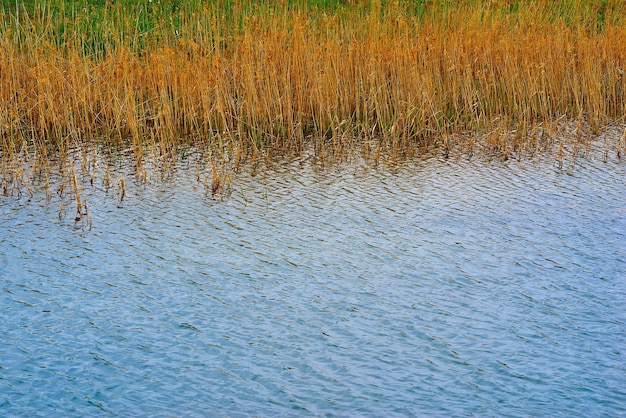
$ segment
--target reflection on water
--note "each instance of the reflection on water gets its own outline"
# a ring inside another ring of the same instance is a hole
[[[240,174],[230,197],[221,202],[211,199],[190,170],[178,172],[169,183],[129,189],[123,203],[96,185],[84,191],[92,213],[92,230],[74,223],[73,216],[58,217],[59,205],[40,197],[0,199],[0,410],[3,415],[160,415],[164,416],[311,415],[411,416],[416,415],[575,415],[606,416],[626,414],[626,170],[622,162],[588,161],[569,173],[541,160],[479,163],[433,159],[403,164],[395,169],[365,169],[347,164],[322,170],[310,164],[284,164],[256,177]]]

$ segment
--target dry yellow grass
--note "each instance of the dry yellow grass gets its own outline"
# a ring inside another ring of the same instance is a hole
[[[0,146],[5,191],[15,156],[64,162],[71,149],[92,146],[131,148],[139,173],[147,151],[168,158],[190,144],[205,147],[218,165],[227,159],[237,165],[263,152],[300,152],[306,148],[337,155],[363,147],[384,154],[413,153],[425,146],[439,146],[447,154],[461,135],[472,153],[477,146],[504,155],[536,149],[538,142],[550,142],[556,127],[570,120],[595,132],[608,125],[623,125],[626,112],[626,26],[620,1],[587,2],[570,0],[565,11],[555,10],[554,2],[547,0],[528,2],[503,1],[423,2],[417,12],[413,2],[370,2],[324,10],[280,5],[252,7],[255,2],[233,1],[227,17],[217,5],[176,11],[176,25],[164,23],[144,32],[132,26],[139,18],[109,4],[106,21],[97,29],[102,39],[95,47],[92,34],[77,22],[63,21],[64,33],[59,33],[59,18],[46,7],[27,19],[4,13],[0,41]],[[212,191],[219,190],[223,176],[213,162]],[[623,142],[615,150],[623,155]]]

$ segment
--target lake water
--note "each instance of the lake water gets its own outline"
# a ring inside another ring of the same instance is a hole
[[[0,415],[11,416],[626,416],[626,164],[622,161],[583,160],[573,169],[558,169],[549,157],[523,161],[489,161],[449,160],[433,157],[377,169],[348,163],[323,167],[303,161],[282,164],[255,176],[244,171],[232,182],[232,195],[216,201],[196,179],[195,170],[180,168],[169,180],[142,187],[128,178],[126,197],[120,202],[115,188],[105,190],[98,179],[82,193],[90,208],[91,226],[74,221],[70,196],[0,197]]]

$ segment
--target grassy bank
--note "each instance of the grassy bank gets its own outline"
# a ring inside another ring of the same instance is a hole
[[[333,1],[329,0],[255,1],[249,0],[187,1],[3,1],[0,17],[0,151],[6,184],[14,157],[34,154],[44,161],[63,161],[70,150],[93,145],[132,150],[139,168],[147,151],[166,157],[190,145],[205,147],[214,160],[239,163],[263,153],[301,152],[306,149],[337,154],[364,147],[386,155],[416,152],[423,147],[438,146],[445,152],[461,138],[470,149],[477,147],[506,156],[534,150],[553,139],[560,126],[568,122],[591,132],[626,123],[626,11],[621,0],[547,0]],[[614,151],[622,154],[626,148],[623,137]]]

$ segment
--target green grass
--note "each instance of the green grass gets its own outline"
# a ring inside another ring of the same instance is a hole
[[[246,17],[273,15],[293,11],[323,14],[336,14],[340,20],[348,14],[352,19],[357,12],[367,17],[374,4],[380,3],[380,12],[383,19],[388,8],[401,8],[407,16],[418,19],[429,18],[438,20],[442,26],[456,24],[449,19],[456,16],[455,10],[465,8],[483,8],[490,19],[496,18],[513,25],[517,24],[520,11],[537,6],[538,1],[506,0],[465,0],[368,1],[312,0],[258,1],[219,0],[210,2],[197,0],[180,1],[148,0],[82,0],[74,1],[52,0],[38,0],[19,1],[3,0],[0,4],[1,31],[6,33],[9,28],[17,28],[21,25],[36,25],[41,39],[45,39],[61,47],[80,40],[87,56],[100,57],[109,49],[120,44],[130,47],[137,52],[175,41],[182,36],[209,39],[214,38],[226,39],[239,33],[246,25]],[[622,0],[564,0],[549,2],[538,2],[549,9],[537,15],[555,24],[578,25],[584,21],[584,27],[591,31],[602,31],[607,25],[614,26],[624,24],[625,8]],[[219,32],[207,37],[215,30],[212,19],[220,20]]]

